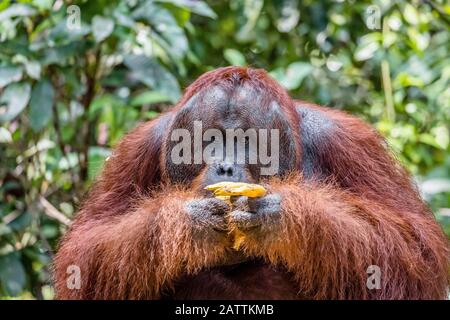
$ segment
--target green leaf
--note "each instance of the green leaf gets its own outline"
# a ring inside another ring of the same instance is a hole
[[[12,138],[12,136],[9,130],[3,127],[0,127],[0,143],[9,143],[13,141]]]
[[[30,106],[29,119],[31,128],[36,132],[37,132],[44,128],[48,123],[52,116],[52,109],[54,96],[54,92],[52,84],[46,78],[45,80],[38,82],[33,88],[30,101]]]
[[[79,28],[68,28],[66,19],[63,19],[60,21],[49,30],[48,38],[44,38],[41,40],[46,40],[46,42],[40,44],[46,47],[51,47],[71,44],[76,41],[85,41],[84,36],[90,33],[91,29],[90,25],[87,24],[82,21]],[[32,44],[36,45],[40,42],[36,41],[37,42]],[[39,36],[36,37],[39,39]]]
[[[118,97],[113,94],[110,94],[106,93],[95,98],[92,102],[89,109],[89,115],[90,119],[91,119],[106,108],[108,108],[115,104],[119,101]]]
[[[44,264],[48,264],[51,263],[51,257],[47,254],[43,252],[45,249],[38,247],[27,247],[23,249],[22,254],[28,258],[33,260],[38,263]]]
[[[232,65],[237,66],[244,66],[247,64],[244,55],[239,51],[235,49],[229,48],[224,50],[224,56],[227,61]]]
[[[404,88],[410,86],[424,87],[424,81],[420,77],[411,75],[405,72],[400,72],[394,80],[394,86],[400,88]]]
[[[22,213],[16,218],[7,225],[13,230],[17,231],[21,231],[23,230],[30,225],[32,221],[32,217],[31,213],[27,212],[23,212],[25,213]]]
[[[3,223],[0,223],[0,237],[5,237],[6,239],[6,236],[11,234],[13,231],[10,227]]]
[[[0,21],[4,21],[10,18],[17,17],[23,16],[22,17],[34,15],[37,11],[35,9],[28,5],[24,4],[14,4],[10,6],[5,10],[0,12]]]
[[[132,29],[135,28],[136,22],[128,15],[118,11],[119,10],[115,10],[113,14],[114,17],[116,21],[116,24],[122,26]]]
[[[437,148],[440,148],[439,144],[436,142],[436,138],[431,134],[427,133],[422,133],[418,138],[419,141],[421,142]]]
[[[127,55],[124,59],[124,63],[132,72],[131,76],[134,77],[146,85],[159,92],[167,96],[174,102],[179,99],[181,92],[176,78],[161,65],[156,59],[141,55]]]
[[[269,74],[273,77],[284,87],[289,90],[297,89],[301,84],[304,79],[312,72],[313,68],[311,64],[304,62],[294,62],[287,67],[286,71],[280,68],[274,70]]]
[[[149,111],[145,113],[145,118],[150,120],[155,118],[159,116],[160,114],[159,112],[152,110]]]
[[[90,180],[93,180],[101,170],[106,159],[108,157],[111,155],[111,150],[106,148],[98,147],[91,147],[89,148],[88,157],[88,162],[89,160],[88,166],[89,170],[88,175]]]
[[[429,46],[430,39],[430,35],[426,32],[419,32],[417,29],[413,28],[408,28],[407,34],[408,34],[411,45],[415,50],[422,52]]]
[[[33,5],[40,9],[40,10],[45,11],[43,10],[48,10],[52,8],[54,1],[52,0],[33,0]]]
[[[448,147],[450,143],[450,136],[449,131],[447,127],[442,125],[434,128],[430,131],[434,134],[436,143],[441,149],[446,150]]]
[[[169,3],[182,8],[188,9],[192,12],[203,16],[215,19],[217,16],[215,12],[204,2],[203,1],[181,0],[157,0],[157,2]]]
[[[1,66],[0,69],[0,88],[2,88],[13,82],[21,81],[22,77],[22,68],[14,66]]]
[[[10,4],[10,0],[2,0],[4,1],[0,1],[0,11],[2,11],[6,9]]]
[[[41,70],[41,66],[39,63],[39,62],[32,60],[26,60],[28,61],[24,62],[25,68],[25,70],[28,76],[34,79],[39,80],[40,78]]]
[[[363,61],[371,59],[379,48],[379,43],[375,41],[363,41],[357,48],[354,53],[354,57],[356,61]]]
[[[10,121],[16,117],[26,106],[30,98],[30,93],[31,89],[30,84],[26,83],[13,83],[6,88],[3,92],[0,98],[0,122]]]
[[[45,238],[50,239],[56,238],[59,234],[59,232],[58,227],[54,225],[50,225],[46,224],[47,225],[42,226],[42,234]]]
[[[26,276],[25,271],[20,260],[20,257],[18,253],[14,252],[4,256],[0,256],[0,282],[4,291],[10,296],[16,296],[20,294],[23,290],[26,282]]]
[[[137,106],[146,105],[165,102],[169,102],[170,98],[165,95],[155,91],[147,91],[138,95],[131,100],[131,106]]]
[[[170,12],[170,11],[151,2],[146,2],[135,10],[132,15],[133,18],[137,20],[143,20],[152,26],[154,31],[151,35],[161,46],[167,53],[176,59],[181,59],[187,51],[188,47],[188,41],[182,28],[178,25],[176,20]]]
[[[405,20],[409,23],[413,25],[415,25],[419,23],[419,14],[417,10],[410,4],[406,4],[404,8],[404,12],[403,13]]]
[[[61,65],[65,65],[69,59],[69,58],[74,57],[79,57],[80,53],[86,48],[86,43],[77,41],[78,42],[73,42],[66,45],[55,47],[50,47],[46,48],[43,52],[44,56],[41,62],[43,66],[44,65],[54,64]]]
[[[264,0],[255,0],[251,1],[243,1],[243,10],[245,14],[245,23],[239,30],[235,36],[239,41],[244,42],[250,41],[254,38],[255,34],[256,27],[260,17],[264,4]]]
[[[354,52],[354,57],[356,61],[363,61],[371,59],[375,55],[376,51],[380,48],[380,44],[384,38],[381,34],[377,32],[373,32],[363,36],[358,40],[358,44]]]
[[[99,43],[106,39],[113,31],[114,29],[114,22],[112,19],[103,17],[101,16],[95,16],[92,20],[92,31],[95,39],[97,43]]]

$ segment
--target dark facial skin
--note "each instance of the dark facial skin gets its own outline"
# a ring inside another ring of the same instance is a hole
[[[175,129],[186,129],[190,132],[192,141],[194,141],[194,121],[201,121],[203,132],[209,129],[216,129],[222,131],[225,142],[225,130],[230,129],[234,130],[239,129],[245,130],[250,129],[267,129],[269,145],[267,150],[270,150],[270,129],[278,129],[280,134],[279,141],[279,168],[275,175],[281,175],[295,168],[295,143],[292,137],[292,130],[275,97],[269,99],[267,94],[245,82],[231,88],[217,85],[205,88],[191,97],[175,115],[170,127],[169,134],[166,139],[165,150],[165,168],[171,182],[189,184],[202,172],[204,176],[204,185],[224,181],[256,182],[260,181],[261,163],[252,164],[248,162],[248,152],[255,152],[259,150],[250,150],[247,143],[246,148],[246,163],[236,163],[236,159],[227,158],[225,151],[223,159],[217,159],[211,164],[193,164],[194,150],[192,154],[192,161],[188,164],[174,164],[171,160],[171,150],[179,141],[170,141],[170,133]],[[203,142],[204,149],[210,142]]]

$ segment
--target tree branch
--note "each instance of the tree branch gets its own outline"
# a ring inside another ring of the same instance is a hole
[[[96,92],[96,87],[97,75],[99,68],[101,56],[101,52],[100,47],[94,55],[86,54],[86,63],[85,74],[87,81],[87,90],[82,99],[82,104],[84,108],[82,134],[82,145],[80,163],[80,178],[82,181],[86,181],[88,176],[88,154],[90,142],[91,130],[91,126],[89,122],[89,112],[90,106],[95,96]],[[90,60],[93,60],[91,65]]]
[[[42,196],[39,197],[39,202],[42,206],[44,209],[45,214],[51,218],[52,218],[67,226],[71,225],[71,220],[58,210],[46,199]]]

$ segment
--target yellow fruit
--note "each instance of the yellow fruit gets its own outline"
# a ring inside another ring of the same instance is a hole
[[[232,198],[230,197],[237,196],[245,196],[253,198],[260,197],[264,196],[267,191],[263,186],[257,184],[253,184],[238,182],[226,182],[221,182],[211,185],[206,186],[205,189],[213,192],[215,197],[222,200],[226,202],[233,208]],[[231,236],[233,237],[233,242],[232,249],[238,250],[242,244],[245,240],[245,234],[238,229],[232,226],[231,230],[232,230]]]
[[[222,182],[221,182],[209,185],[204,188],[207,190],[213,191],[219,188],[224,187],[231,184],[233,184],[236,182],[224,181]]]
[[[211,191],[213,191],[215,196],[237,196],[258,197],[263,197],[266,193],[266,189],[262,186],[257,184],[253,184],[238,182],[221,182],[215,184],[206,186],[205,189]]]

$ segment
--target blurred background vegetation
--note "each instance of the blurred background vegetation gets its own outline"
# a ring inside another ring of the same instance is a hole
[[[256,0],[206,1],[184,0],[127,0],[68,1],[34,0],[15,1],[1,0],[0,5],[0,297],[50,299],[54,296],[50,276],[52,256],[58,240],[67,228],[84,194],[117,141],[139,122],[153,118],[176,102],[184,88],[203,72],[226,65],[247,65],[267,69],[294,97],[350,111],[372,123],[387,139],[399,158],[415,176],[425,198],[445,230],[450,236],[450,153],[449,149],[450,99],[450,4],[443,0],[421,1],[370,1]]]

